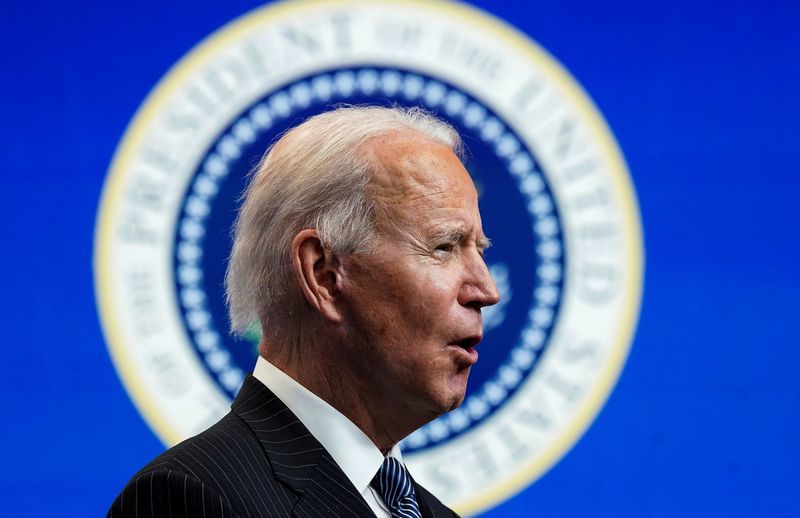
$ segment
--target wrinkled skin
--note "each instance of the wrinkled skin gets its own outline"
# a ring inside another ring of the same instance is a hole
[[[483,250],[489,245],[482,229],[475,188],[466,170],[450,149],[418,135],[406,132],[390,134],[372,142],[368,149],[372,159],[379,167],[369,187],[381,207],[376,249],[372,253],[347,256],[342,260],[341,305],[350,366],[373,413],[388,405],[392,413],[379,417],[387,429],[404,430],[404,423],[390,423],[396,416],[413,417],[409,431],[462,404],[470,371],[477,358],[475,347],[482,337],[481,308],[498,302],[499,295],[483,259]]]

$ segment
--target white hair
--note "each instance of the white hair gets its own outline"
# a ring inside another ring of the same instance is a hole
[[[367,189],[372,167],[361,147],[369,139],[397,131],[413,131],[444,145],[461,157],[461,139],[453,127],[420,108],[346,106],[314,116],[287,132],[267,151],[256,169],[244,195],[244,200],[234,227],[233,246],[225,280],[227,300],[233,333],[243,333],[257,320],[274,331],[290,331],[291,321],[301,326],[300,318],[288,319],[299,306],[300,293],[291,281],[290,246],[299,230],[315,228],[323,246],[334,253],[369,253],[375,231],[375,203]]]

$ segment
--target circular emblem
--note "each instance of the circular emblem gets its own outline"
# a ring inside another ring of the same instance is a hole
[[[477,186],[485,230],[494,243],[485,257],[503,298],[498,305],[484,309],[484,343],[463,405],[412,434],[402,443],[408,463],[419,482],[462,513],[474,513],[493,505],[534,481],[565,453],[589,425],[612,389],[627,356],[639,311],[643,263],[638,208],[624,161],[601,116],[569,74],[534,42],[498,20],[461,4],[403,1],[380,2],[340,1],[276,4],[255,11],[231,23],[199,45],[162,80],[139,110],[119,147],[105,186],[96,230],[95,279],[102,324],[116,369],[145,419],[167,445],[203,431],[223,415],[257,358],[258,328],[243,339],[229,335],[223,285],[233,219],[249,173],[271,141],[307,117],[341,103],[422,106],[457,127],[468,147],[466,166]]]

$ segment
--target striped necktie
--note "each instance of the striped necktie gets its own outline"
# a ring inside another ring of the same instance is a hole
[[[387,457],[370,484],[378,491],[390,510],[392,518],[421,518],[421,513],[416,500],[415,491],[410,477],[404,466],[395,458]]]

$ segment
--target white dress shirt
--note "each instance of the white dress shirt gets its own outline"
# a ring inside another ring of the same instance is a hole
[[[254,371],[252,375],[273,392],[295,415],[328,452],[366,501],[377,517],[384,518],[391,518],[390,513],[382,498],[369,484],[384,462],[384,456],[371,440],[353,423],[340,412],[265,359],[259,355]],[[402,456],[397,443],[388,455],[402,462]]]

